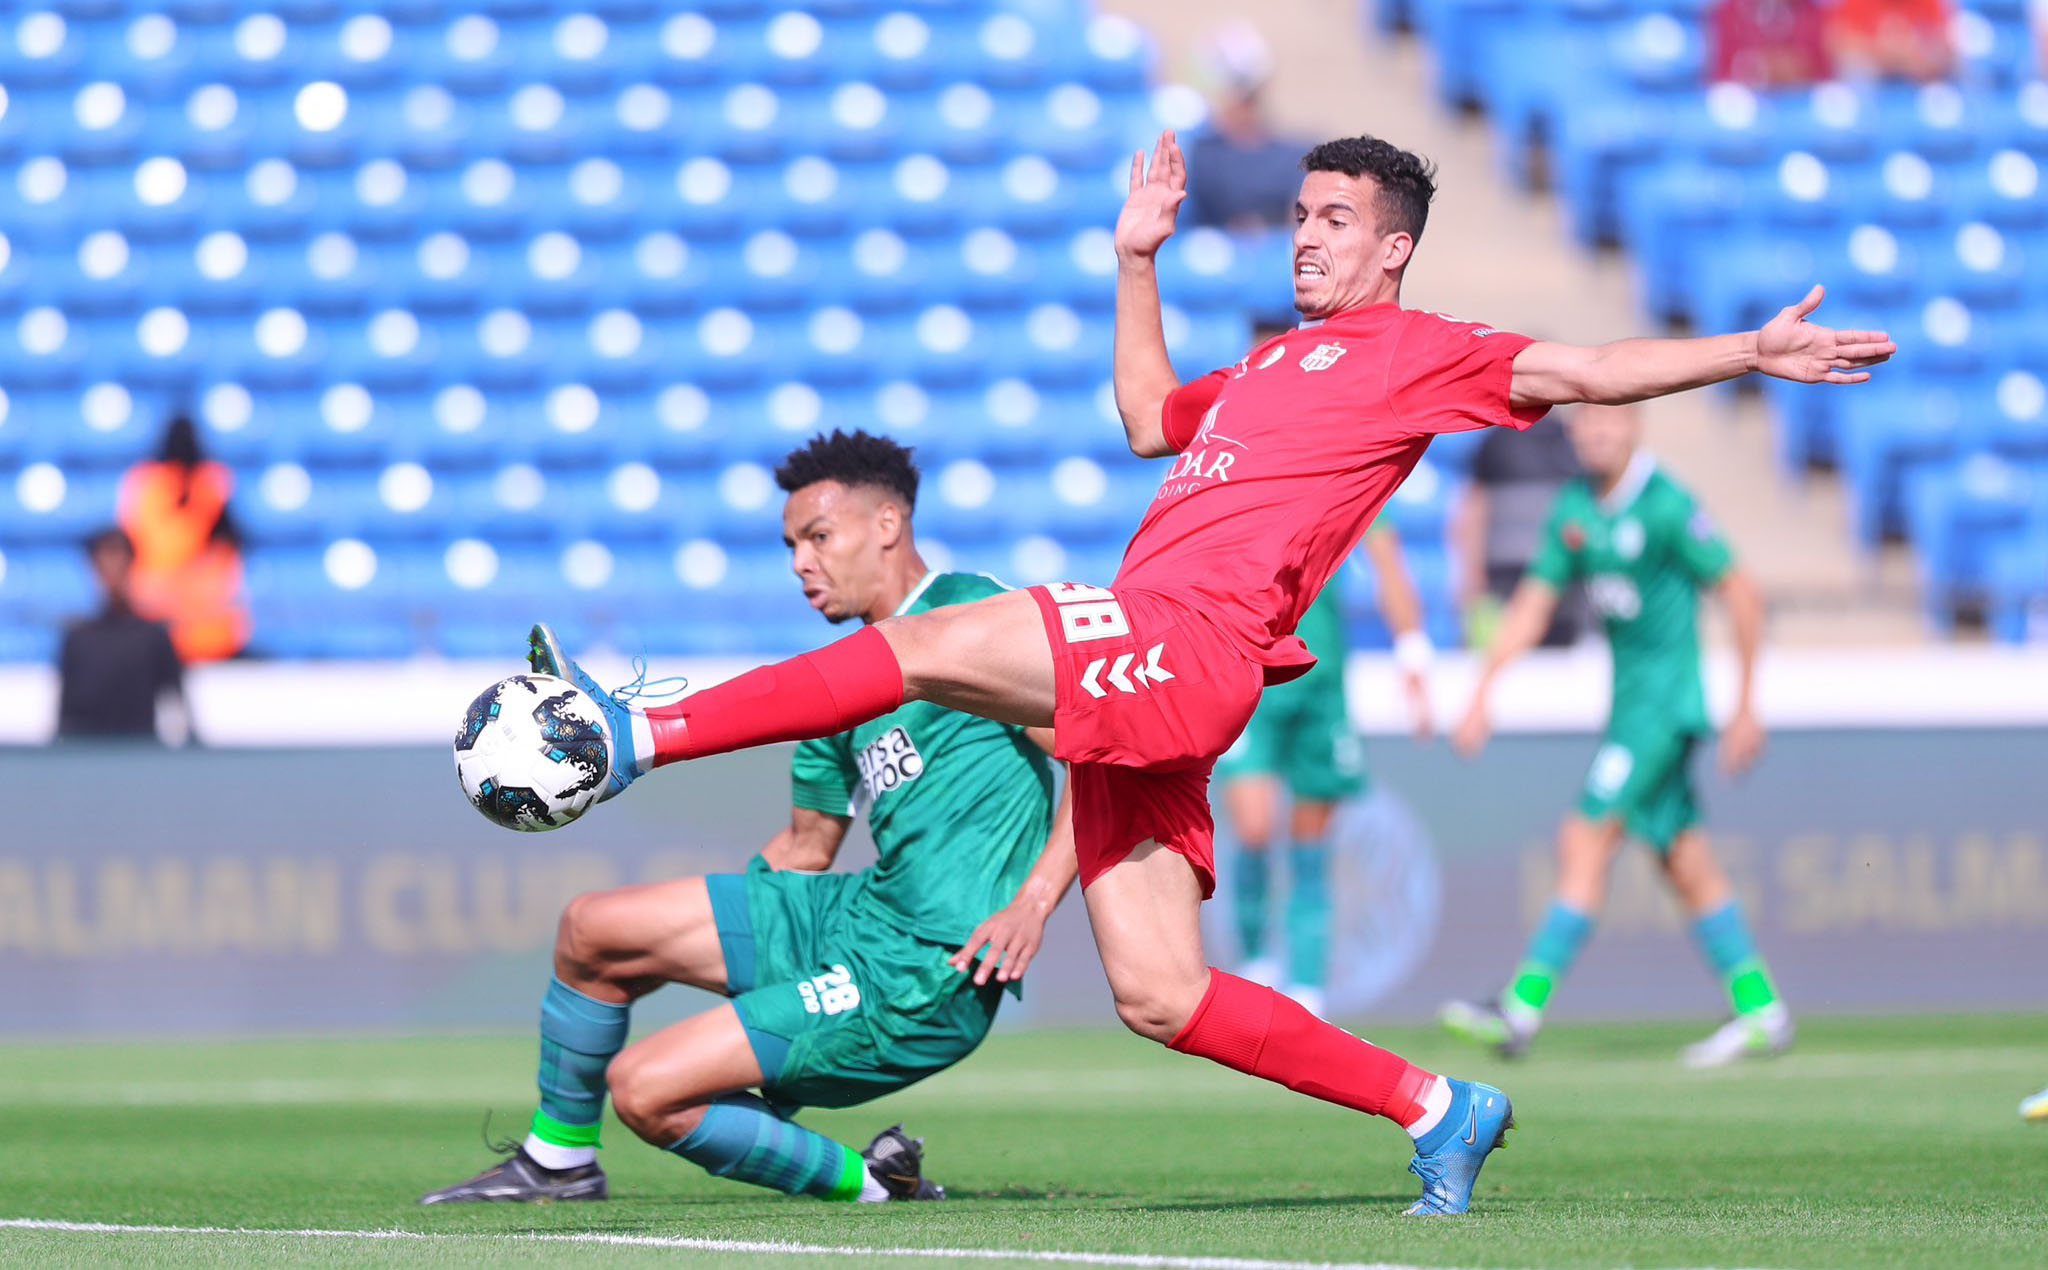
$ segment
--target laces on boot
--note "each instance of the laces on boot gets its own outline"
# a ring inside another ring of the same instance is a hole
[[[631,682],[611,690],[611,696],[621,703],[678,697],[688,690],[689,679],[684,676],[669,676],[651,681],[647,679],[648,667],[644,656],[635,656],[631,662],[636,676]]]

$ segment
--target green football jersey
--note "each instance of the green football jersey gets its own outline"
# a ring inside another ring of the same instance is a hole
[[[1709,730],[1702,685],[1697,614],[1699,591],[1717,585],[1733,564],[1732,552],[1710,519],[1688,492],[1664,474],[1647,454],[1640,451],[1611,494],[1603,500],[1583,478],[1569,481],[1558,495],[1529,573],[1556,588],[1581,580],[1611,644],[1613,667],[1612,720],[1697,732]]]
[[[800,744],[791,765],[794,804],[837,815],[866,813],[879,858],[855,906],[904,932],[937,942],[962,944],[979,922],[1009,902],[1035,863],[1051,831],[1053,777],[1049,757],[1018,728],[917,700],[849,731]],[[1005,589],[984,574],[932,573],[908,597],[898,615],[984,598]]]

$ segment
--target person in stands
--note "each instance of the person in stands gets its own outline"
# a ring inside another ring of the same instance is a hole
[[[133,548],[132,600],[135,613],[167,622],[180,658],[188,665],[237,656],[250,640],[250,622],[243,592],[244,571],[239,538],[228,508],[234,481],[230,469],[204,456],[193,421],[181,412],[170,421],[157,457],[138,463],[125,474],[119,493],[118,520]]]
[[[131,601],[135,551],[125,532],[110,527],[88,538],[84,548],[105,597],[98,611],[67,626],[60,650],[59,741],[105,738],[157,739],[159,705],[183,705],[182,667],[165,624],[138,616]]]

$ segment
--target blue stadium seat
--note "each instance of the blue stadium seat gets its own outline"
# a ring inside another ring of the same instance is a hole
[[[1982,600],[1991,580],[1991,554],[2000,544],[2021,537],[2038,518],[2039,494],[2029,473],[1991,455],[1979,453],[1948,467],[1922,469],[1909,482],[1906,511],[1923,586],[1923,603],[1932,626],[1945,632],[1953,625],[1958,604]]]
[[[2024,533],[1993,545],[1986,566],[1987,617],[1994,635],[2004,643],[2048,642],[2048,522],[2038,521]]]
[[[21,546],[6,552],[0,565],[0,612],[6,612],[10,624],[55,632],[63,622],[90,614],[101,599],[80,543],[68,542],[45,546]]]
[[[65,469],[47,461],[27,465],[0,480],[0,540],[15,543],[75,546],[86,534],[111,522],[115,513],[119,473],[75,467]]]

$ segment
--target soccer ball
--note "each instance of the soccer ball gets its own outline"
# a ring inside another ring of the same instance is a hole
[[[543,674],[516,674],[489,687],[469,705],[453,745],[456,772],[466,797],[482,814],[499,825],[523,831],[541,831],[559,827],[577,818],[597,800],[609,773],[611,741],[601,709],[587,695],[565,679]]]

